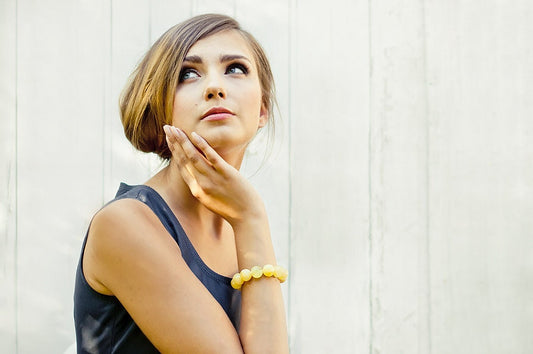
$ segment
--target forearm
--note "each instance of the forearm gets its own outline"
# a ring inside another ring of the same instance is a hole
[[[240,339],[245,353],[288,353],[288,344],[287,331],[284,306],[279,281],[274,278],[263,277],[248,282],[242,286],[242,304],[241,323],[239,333]]]
[[[286,319],[283,299],[279,280],[274,277],[264,277],[253,279],[242,285],[242,298],[241,321],[239,335],[245,353],[288,353],[288,344]],[[234,228],[239,266],[240,269],[250,269],[254,266],[263,266],[267,264],[277,265],[270,236],[268,222],[264,213],[264,217],[252,218]]]

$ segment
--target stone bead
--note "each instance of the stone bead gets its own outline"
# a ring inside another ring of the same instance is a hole
[[[270,264],[266,264],[268,265],[263,266],[263,274],[268,277],[272,277],[270,276],[274,275],[274,266]]]
[[[251,271],[248,269],[242,269],[240,273],[242,280],[245,282],[250,280],[252,276]]]
[[[231,281],[231,286],[235,289],[239,289],[243,286],[242,285],[244,282],[242,278],[240,273],[236,273],[233,277]]]
[[[274,267],[274,275],[281,283],[285,282],[288,276],[288,271],[284,268],[278,265]]]
[[[263,271],[261,267],[257,266],[255,266],[251,268],[251,274],[255,279],[259,278],[263,275]]]

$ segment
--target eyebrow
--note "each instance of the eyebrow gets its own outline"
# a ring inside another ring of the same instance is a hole
[[[233,55],[221,55],[220,58],[220,62],[225,62],[242,59],[243,60],[247,60],[245,61],[251,62],[248,58],[242,55],[239,55],[235,54]]]
[[[224,55],[221,55],[219,60],[222,63],[226,62],[240,59],[245,60],[251,63],[251,61],[246,57],[242,55],[234,54],[228,54]],[[196,55],[191,55],[193,56],[186,56],[183,61],[186,62],[194,63],[199,64],[203,63],[203,61],[201,57]]]

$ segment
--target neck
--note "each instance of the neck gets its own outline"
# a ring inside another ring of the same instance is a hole
[[[243,146],[239,146],[222,150],[221,148],[217,149],[217,153],[230,165],[234,167],[235,169],[240,170],[246,149],[247,145]]]
[[[176,216],[178,216],[180,222],[185,229],[189,225],[194,229],[198,231],[205,229],[209,229],[209,234],[218,234],[222,228],[223,222],[222,218],[205,207],[197,198],[192,195],[188,186],[183,179],[176,165],[171,162],[168,166],[163,169],[146,183],[157,191],[165,200]]]

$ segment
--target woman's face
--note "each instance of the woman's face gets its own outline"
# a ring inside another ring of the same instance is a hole
[[[230,30],[217,33],[198,41],[191,48],[187,54],[180,73],[180,80],[174,97],[173,116],[172,124],[182,129],[188,134],[194,131],[203,137],[221,154],[232,151],[243,151],[254,136],[259,128],[264,126],[267,120],[268,114],[262,104],[262,94],[255,59],[246,41],[237,31]]]

